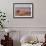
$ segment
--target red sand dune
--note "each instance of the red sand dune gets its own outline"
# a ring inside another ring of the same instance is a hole
[[[16,15],[23,16],[27,16],[31,15],[31,10],[29,9],[20,9],[16,10]]]

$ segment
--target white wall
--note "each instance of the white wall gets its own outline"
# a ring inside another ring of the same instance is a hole
[[[4,26],[11,27],[46,27],[46,7],[45,3],[46,5],[46,0],[0,0],[0,10],[4,11],[5,13],[6,11],[6,15],[9,21],[9,23],[7,22],[8,23]],[[29,3],[33,3],[33,14],[34,18],[13,18],[13,3],[19,3],[17,2],[22,3],[22,2]]]
[[[12,30],[14,29],[14,31],[22,31],[20,32],[20,38],[22,35],[27,34],[27,33],[30,34],[31,33],[31,31],[46,31],[46,0],[0,0],[0,10],[2,10],[3,12],[6,12],[7,19],[9,20],[9,23],[7,21],[5,25],[6,27],[13,27],[13,28],[10,28]],[[34,18],[13,18],[13,3],[18,3],[18,2],[21,3],[24,2],[24,3],[33,3],[33,16],[34,16]],[[16,34],[16,36],[19,36]],[[43,32],[46,33],[46,32]],[[38,33],[36,32],[36,33]],[[17,28],[16,27],[17,27]],[[29,32],[29,33],[28,32]],[[18,38],[18,37],[17,37]]]

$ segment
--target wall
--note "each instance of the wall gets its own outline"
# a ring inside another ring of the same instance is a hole
[[[39,31],[45,31],[44,33],[46,33],[46,7],[45,4],[46,4],[46,0],[0,0],[0,10],[1,10],[6,13],[6,16],[7,16],[7,20],[10,20],[5,22],[5,25],[6,27],[11,27],[10,29],[14,29],[14,31],[20,31],[20,37],[23,36],[24,34],[27,34],[27,33],[30,34],[31,33],[31,31],[38,31],[39,32]],[[19,3],[23,3],[24,2],[24,3],[33,3],[33,18],[13,18],[13,3],[18,3],[19,2]],[[18,46],[18,45],[21,45],[19,43],[16,44]],[[16,37],[19,38],[17,37],[18,35],[16,34]],[[13,28],[12,27],[13,27]],[[13,30],[12,31],[13,31]],[[28,32],[29,32],[29,33]],[[37,32],[36,33],[37,33]],[[1,33],[0,33],[1,34]],[[18,40],[18,39],[17,39]],[[15,43],[15,42],[14,43]],[[15,46],[15,45],[14,45]]]
[[[0,10],[3,10],[1,11],[6,12],[7,19],[9,20],[9,24],[8,22],[4,25],[7,27],[46,27],[46,8],[45,3],[46,5],[46,0],[0,0]],[[19,2],[23,3],[21,2],[28,3],[33,3],[33,14],[34,18],[13,18],[13,3],[19,3],[17,2],[21,3]]]

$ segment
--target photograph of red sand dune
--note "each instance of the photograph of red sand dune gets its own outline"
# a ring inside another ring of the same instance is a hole
[[[29,5],[28,7],[27,3],[24,7],[24,5],[19,6],[17,3],[18,6],[14,6],[14,17],[32,17],[32,4],[31,6]]]
[[[16,10],[16,14],[15,12],[16,16],[30,16],[31,14],[31,8],[27,7],[17,7]]]

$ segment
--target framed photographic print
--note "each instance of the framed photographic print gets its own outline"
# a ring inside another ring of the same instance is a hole
[[[32,17],[32,9],[33,11],[32,3],[13,3],[13,17]]]

